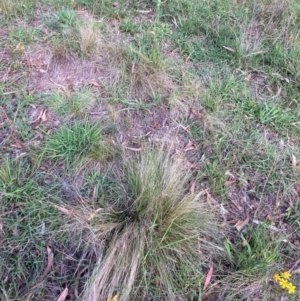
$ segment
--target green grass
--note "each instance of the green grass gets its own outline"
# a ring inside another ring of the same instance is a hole
[[[87,114],[88,110],[92,108],[95,100],[89,88],[84,88],[79,91],[74,93],[61,93],[59,92],[51,94],[50,96],[46,98],[46,104],[50,109],[55,110],[56,114],[63,116],[67,116],[67,118],[73,117],[79,117],[83,118]]]
[[[128,18],[125,18],[123,24],[120,25],[120,29],[122,32],[126,32],[131,34],[133,35],[139,32],[140,30],[138,25],[132,20]]]
[[[9,0],[1,0],[0,3],[0,8],[5,18],[9,20],[16,17],[27,18],[32,18],[32,16],[36,7],[36,2],[35,0],[31,0],[21,1],[17,3],[13,1]]]
[[[54,210],[49,209],[41,188],[32,176],[33,171],[28,160],[14,161],[7,158],[1,166],[0,171],[1,203],[1,223],[2,227],[1,266],[1,275],[3,296],[8,295],[9,299],[19,298],[26,295],[31,287],[34,287],[44,267],[43,262],[45,255],[45,248],[47,243],[51,244],[49,235],[47,233],[53,229],[59,222],[57,214]]]
[[[56,50],[56,56],[65,58],[68,53],[75,53],[82,57],[87,57],[91,56],[95,49],[96,41],[95,24],[92,22],[83,21],[72,9],[68,8],[63,8],[45,19],[45,25],[54,32],[57,34],[53,34],[54,38],[52,40],[54,49]]]
[[[258,270],[260,272],[264,271],[265,273],[271,270],[270,266],[271,266],[282,260],[280,252],[280,245],[282,242],[272,232],[268,230],[268,224],[260,225],[252,229],[248,229],[246,233],[241,233],[239,239],[234,247],[232,244],[228,243],[228,252],[230,252],[232,260],[232,264],[237,267],[235,268],[246,275],[256,275]]]
[[[41,36],[41,31],[38,29],[24,28],[20,27],[20,28],[13,29],[10,31],[10,35],[11,39],[15,40],[16,42],[20,42],[26,44],[24,45],[28,45],[32,43],[38,38]]]
[[[273,281],[273,274],[298,269],[300,229],[299,221],[300,119],[299,102],[299,18],[300,6],[297,0],[274,1],[190,0],[161,1],[157,0],[128,1],[86,0],[17,1],[0,0],[1,25],[0,38],[1,53],[0,76],[0,208],[0,300],[57,300],[66,286],[69,290],[67,300],[108,300],[118,295],[118,301],[137,300],[232,300],[299,301],[300,287],[298,274],[294,273],[291,278],[297,290],[291,296]],[[46,119],[33,121],[36,114],[46,110]],[[206,288],[204,284],[211,266],[214,272]],[[49,271],[45,272],[52,251],[54,255]]]
[[[105,142],[102,133],[103,129],[99,124],[86,121],[81,121],[59,129],[47,137],[44,148],[45,150],[44,155],[49,158],[56,161],[61,160],[67,164],[67,166],[71,166],[75,162],[83,162],[88,159],[96,159],[104,162],[113,155],[113,151],[109,144]]]

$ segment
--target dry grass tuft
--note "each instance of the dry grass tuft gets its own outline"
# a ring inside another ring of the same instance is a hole
[[[120,84],[126,84],[128,88],[129,98],[134,98],[144,100],[146,101],[151,99],[155,95],[159,95],[163,97],[168,97],[175,86],[169,73],[169,67],[165,58],[159,54],[153,55],[153,53],[143,53],[131,45],[123,45],[123,42],[117,42],[102,46],[100,50],[101,53],[110,70],[114,70],[114,82]]]
[[[197,195],[192,195],[187,192],[187,183],[191,175],[180,163],[170,158],[170,154],[165,154],[162,150],[144,152],[138,160],[125,161],[124,174],[118,178],[115,200],[105,200],[105,205],[99,209],[85,207],[78,210],[76,214],[77,224],[89,230],[86,238],[98,251],[98,261],[92,277],[82,300],[91,301],[104,300],[119,293],[119,301],[158,297],[159,291],[163,288],[165,300],[174,300],[175,295],[185,298],[180,291],[182,285],[193,275],[197,278],[201,277],[203,264],[210,258],[209,254],[218,254],[218,248],[214,242],[217,224],[213,214],[207,207],[204,201]],[[215,252],[209,252],[213,247]]]
[[[5,15],[6,16],[10,15],[15,9],[16,7],[16,3],[14,1],[10,0],[0,0],[0,13]]]
[[[94,27],[92,23],[86,23],[78,26],[78,37],[77,37],[80,48],[80,52],[82,56],[86,57],[90,56],[94,53],[97,43],[96,44],[97,36],[95,32]]]
[[[131,65],[131,69],[127,70],[130,83],[130,93],[136,97],[142,99],[146,99],[153,95],[157,93],[164,96],[167,96],[171,93],[173,84],[170,79],[168,74],[165,72],[156,68],[144,58],[140,58],[137,62],[133,62]]]
[[[174,110],[176,117],[186,116],[191,108],[198,109],[199,105],[199,101],[202,99],[205,92],[203,85],[195,76],[196,75],[189,73],[191,72],[186,72],[182,71],[181,76],[183,81],[174,94],[171,100],[172,106],[176,109]]]

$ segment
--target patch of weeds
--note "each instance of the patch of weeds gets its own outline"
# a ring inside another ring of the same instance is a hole
[[[277,72],[285,76],[294,78],[297,73],[295,67],[298,63],[294,59],[297,52],[296,47],[300,38],[293,33],[299,30],[295,22],[299,7],[291,11],[291,7],[295,6],[296,1],[287,2],[274,1],[270,3],[266,2],[261,4],[246,2],[241,5],[233,5],[227,1],[214,0],[209,3],[202,3],[198,1],[174,1],[170,4],[162,5],[162,18],[175,26],[173,37],[175,45],[193,62],[204,61],[226,63],[234,68],[246,70],[250,68],[262,69],[268,73]],[[293,38],[284,38],[289,36]]]
[[[165,59],[161,51],[161,36],[159,36],[154,32],[150,31],[155,29],[156,27],[150,28],[144,32],[135,40],[134,47],[129,48],[132,57],[137,59],[139,57],[150,64],[155,68],[162,71],[165,67]]]
[[[292,70],[287,67],[291,65],[288,61],[295,55],[294,47],[299,41],[299,37],[294,38],[294,33],[299,30],[297,24],[295,23],[296,17],[299,11],[299,8],[295,1],[288,2],[272,1],[274,2],[255,6],[254,13],[254,19],[259,25],[261,35],[259,39],[263,40],[267,50],[260,58],[259,64],[263,64],[267,65],[274,70],[276,69],[281,73],[287,75],[286,71],[291,71]],[[283,38],[288,34],[291,38]],[[295,72],[291,72],[290,75],[294,76]]]
[[[0,182],[2,191],[1,195],[2,205],[7,206],[14,206],[15,202],[21,201],[23,196],[34,194],[36,187],[34,186],[34,182],[30,179],[30,175],[32,175],[32,167],[28,162],[24,160],[19,162],[10,160],[6,156],[1,164],[0,177]],[[29,180],[26,179],[29,177]]]
[[[164,41],[165,40],[170,39],[173,33],[172,26],[171,28],[170,24],[161,22],[153,22],[151,25],[150,30],[151,28],[154,32],[156,36],[160,41]]]
[[[62,30],[67,29],[70,27],[75,29],[76,25],[78,17],[76,13],[71,9],[67,8],[65,8],[53,14],[45,20],[45,24],[50,28],[56,30]]]
[[[247,229],[246,233],[240,233],[239,238],[235,243],[234,247],[235,249],[230,251],[235,255],[232,257],[236,258],[235,264],[237,269],[245,274],[254,276],[260,273],[266,273],[270,269],[269,266],[278,262],[282,261],[281,246],[281,242],[274,237],[274,233],[271,234],[266,225],[260,225],[253,228]]]
[[[149,95],[150,99],[150,101],[146,103],[145,102],[143,99],[137,99],[131,100],[121,99],[120,101],[125,107],[129,109],[146,110],[153,108],[151,107],[160,106],[158,105],[162,104],[162,98],[161,94],[156,95],[153,91],[153,94]]]
[[[218,196],[222,196],[225,194],[226,190],[225,185],[224,186],[226,176],[225,174],[226,170],[224,168],[218,161],[218,159],[216,159],[211,162],[208,161],[203,164],[200,172],[198,172],[198,176],[200,181],[207,181],[208,184],[210,189]]]
[[[160,50],[156,42],[154,42],[150,47],[151,41],[150,43],[151,38],[149,33],[145,35],[143,33],[142,36],[137,42],[137,46],[129,45],[124,53],[125,67],[125,71],[129,82],[130,92],[135,98],[146,99],[153,93],[159,93],[162,95],[167,95],[172,85],[172,82],[167,72],[167,62]]]
[[[261,123],[267,125],[271,126],[280,131],[280,130],[284,129],[291,124],[294,120],[293,116],[290,115],[287,110],[285,110],[279,106],[276,106],[276,104],[261,103],[257,103],[253,101],[251,102],[242,103],[241,109],[248,117]]]
[[[93,147],[92,147],[90,151],[90,156],[89,154],[88,159],[90,159],[94,161],[98,161],[104,164],[105,163],[114,159],[116,159],[119,153],[119,149],[118,151],[117,148],[112,146],[112,144],[107,141],[101,141],[103,142],[99,143]]]
[[[3,88],[5,95],[7,95],[11,96],[15,94],[18,94],[20,90],[21,89],[26,87],[27,79],[27,75],[26,70],[24,65],[21,61],[24,55],[25,50],[25,46],[24,45],[20,43],[15,47],[13,47],[12,52],[12,59],[8,62],[3,62],[3,65],[0,66],[0,70],[2,68],[5,70],[11,70],[11,72],[10,76],[6,77],[4,77],[2,82]]]
[[[300,240],[300,199],[296,200],[294,204],[292,204],[288,207],[287,212],[286,221],[290,224],[291,224],[295,232],[295,233],[298,237]]]
[[[87,113],[88,109],[91,108],[94,102],[93,96],[89,88],[84,88],[79,91],[71,93],[64,93],[56,92],[47,98],[46,102],[50,109],[54,109],[57,114],[61,116],[67,116],[84,117]]]
[[[67,167],[71,166],[73,164],[80,164],[89,157],[101,159],[104,154],[109,155],[109,147],[103,141],[102,128],[99,124],[86,121],[83,121],[72,124],[66,125],[57,130],[46,138],[44,154],[51,159],[58,160],[62,160],[66,163]]]
[[[212,77],[206,84],[207,88],[203,95],[201,105],[209,112],[219,113],[225,105],[230,105],[234,107],[236,112],[242,116],[246,116],[252,120],[258,123],[269,126],[280,132],[290,130],[290,133],[296,133],[297,129],[297,126],[291,127],[290,125],[297,120],[298,116],[297,112],[283,106],[281,97],[266,95],[262,98],[255,97],[252,87],[248,85],[244,78],[237,74],[229,74],[230,70],[225,68],[217,75],[212,75]]]
[[[1,224],[3,232],[1,230],[0,267],[0,278],[7,295],[11,298],[18,298],[24,289],[32,285],[31,281],[37,278],[42,268],[40,260],[36,256],[46,245],[38,242],[41,235],[42,224],[44,219],[48,214],[46,208],[41,209],[42,202],[41,197],[41,189],[32,178],[31,166],[25,160],[18,162],[6,158],[0,167],[0,183],[1,193],[0,208]],[[43,259],[44,249],[41,255]]]
[[[266,223],[261,225],[250,227],[240,233],[234,244],[227,240],[225,244],[231,264],[234,266],[235,273],[224,278],[222,282],[224,289],[225,300],[253,300],[254,293],[260,296],[261,300],[273,300],[279,294],[283,294],[284,292],[280,293],[269,283],[275,273],[282,269],[286,258],[285,251],[289,247],[285,240],[280,238],[280,234],[271,229]]]
[[[53,37],[51,41],[52,41],[52,45],[53,53],[54,58],[61,60],[68,58],[68,56],[70,53],[69,47],[67,42],[59,37]]]
[[[24,142],[34,137],[35,135],[35,133],[32,127],[28,122],[27,118],[23,117],[24,118],[20,117],[22,118],[17,118],[15,122],[15,125],[18,131],[18,133]]]
[[[91,56],[94,52],[96,45],[96,35],[94,27],[95,26],[91,23],[86,23],[78,25],[78,33],[76,34],[77,42],[78,42],[81,56],[86,57],[87,57]]]
[[[142,298],[151,299],[161,295],[171,301],[180,294],[183,299],[186,293],[181,290],[190,282],[190,277],[202,275],[202,270],[209,257],[219,256],[222,249],[218,247],[218,243],[213,239],[217,224],[211,211],[207,211],[205,203],[200,199],[187,193],[185,187],[191,175],[179,162],[171,160],[168,153],[160,151],[145,151],[138,160],[134,159],[124,162],[124,172],[119,173],[116,183],[122,192],[112,200],[108,199],[103,202],[104,206],[98,209],[85,207],[79,208],[75,214],[90,230],[87,234],[90,242],[96,249],[104,240],[109,243],[104,249],[104,256],[99,259],[89,286],[84,295],[85,300],[104,300],[119,293],[119,300],[138,299]],[[72,227],[75,229],[80,225],[75,220],[76,226]],[[159,287],[155,284],[159,280]],[[197,288],[192,287],[190,292]]]
[[[128,92],[125,85],[123,84],[124,85],[111,84],[113,85],[108,85],[104,86],[105,94],[105,95],[107,99],[110,104],[117,104],[121,102],[126,101],[126,97],[128,93]]]
[[[124,32],[129,33],[132,35],[133,35],[139,32],[140,30],[139,25],[135,23],[132,19],[128,18],[125,18],[123,22],[120,26],[120,31]]]
[[[231,53],[223,48],[223,46],[230,46],[237,39],[234,33],[231,29],[235,19],[229,18],[232,8],[228,10],[229,5],[228,1],[220,1],[216,0],[209,3],[204,3],[197,1],[176,1],[176,4],[172,5],[168,4],[162,6],[163,10],[163,18],[169,20],[173,19],[173,23],[177,28],[173,36],[176,46],[188,56],[193,61],[199,61],[199,60],[219,62],[231,58]]]
[[[18,42],[20,42],[26,45],[28,45],[32,43],[41,36],[42,32],[38,29],[32,28],[18,27],[20,28],[15,28],[10,30],[9,34],[10,38]]]
[[[254,98],[251,93],[251,91],[244,79],[240,74],[233,73],[231,69],[226,66],[220,68],[216,65],[212,64],[211,68],[206,67],[201,69],[197,71],[197,75],[202,79],[203,84],[202,88],[201,95],[199,94],[200,101],[200,105],[206,109],[208,113],[213,113],[218,115],[223,112],[226,105],[232,105],[236,103],[240,103],[250,101]]]
[[[135,99],[142,99],[147,102],[154,93],[163,95],[166,98],[169,94],[174,84],[169,73],[170,64],[162,52],[160,47],[160,43],[156,37],[151,32],[147,31],[133,38],[132,42],[125,44],[119,42],[107,44],[108,46],[104,47],[105,55],[110,54],[108,58],[110,66],[115,70],[114,86],[115,85],[127,86],[128,95],[124,98]]]
[[[119,185],[115,175],[112,173],[101,170],[92,170],[85,175],[84,180],[84,184],[80,190],[81,194],[88,198],[92,198],[96,209],[101,208],[107,205],[107,200],[110,200],[111,204],[118,200],[119,196],[124,192]]]
[[[10,128],[10,130],[14,129],[13,133],[14,133],[16,138],[20,138],[24,141],[32,138],[35,134],[33,129],[28,118],[28,109],[29,105],[35,101],[36,99],[33,95],[28,95],[22,91],[13,95],[13,98],[11,95],[7,95],[7,97],[3,97],[3,106],[2,110],[4,111],[8,118],[6,121],[5,126]]]
[[[164,61],[160,60],[162,64],[156,69],[156,63],[152,60],[154,57],[150,58],[142,53],[133,45],[131,44],[125,48],[120,48],[119,51],[115,51],[112,63],[114,67],[119,69],[122,75],[118,79],[122,84],[127,86],[128,96],[126,97],[148,100],[150,94],[154,93],[154,90],[165,95],[169,84],[167,75],[159,68],[163,68]]]
[[[224,115],[218,119],[211,118],[205,111],[201,111],[201,120],[191,119],[187,121],[190,134],[189,139],[198,145],[197,151],[193,155],[193,160],[196,160],[201,166],[198,176],[208,185],[211,193],[216,194],[221,197],[227,195],[228,187],[225,186],[226,178],[225,174],[227,170],[235,175],[244,179],[255,188],[255,194],[260,198],[262,193],[271,193],[278,189],[283,190],[287,193],[297,180],[293,172],[288,148],[283,141],[278,140],[275,136],[266,139],[265,135],[257,125],[253,125],[251,120],[247,119],[243,119],[239,113],[232,112],[228,115]]]

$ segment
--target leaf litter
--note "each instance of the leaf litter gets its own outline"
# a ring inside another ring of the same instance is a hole
[[[54,259],[54,255],[51,248],[48,245],[47,247],[47,252],[48,258],[47,265],[44,271],[42,277],[43,275],[43,278],[48,274],[53,266]]]

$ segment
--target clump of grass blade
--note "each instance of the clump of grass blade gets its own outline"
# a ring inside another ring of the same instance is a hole
[[[187,279],[182,276],[181,272],[187,268],[190,272],[187,277],[197,277],[202,276],[202,269],[207,260],[221,251],[213,237],[216,237],[217,223],[214,215],[198,195],[192,195],[187,192],[187,184],[191,175],[180,163],[170,158],[170,154],[160,151],[145,151],[138,160],[124,160],[124,173],[119,173],[118,186],[115,200],[106,200],[106,204],[100,208],[94,208],[82,207],[76,211],[77,226],[83,227],[89,230],[86,239],[96,248],[100,249],[98,261],[89,285],[86,289],[83,299],[89,301],[104,300],[118,293],[120,301],[129,300],[136,300],[140,298],[158,298],[160,288],[164,287],[164,300],[174,300],[175,296],[183,300],[187,297],[179,290]],[[156,276],[161,280],[156,283]]]
[[[45,146],[45,155],[51,159],[57,160],[61,159],[65,161],[66,165],[69,166],[74,162],[79,162],[86,159],[90,156],[95,157],[95,153],[97,149],[102,149],[100,147],[103,143],[102,128],[99,124],[86,121],[81,121],[73,124],[64,126],[59,129],[47,138]],[[104,160],[103,156],[98,156],[98,158],[102,158]],[[107,153],[107,148],[102,148],[106,150],[105,153]]]

